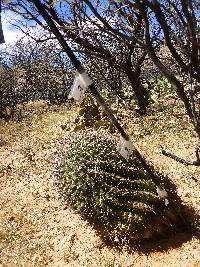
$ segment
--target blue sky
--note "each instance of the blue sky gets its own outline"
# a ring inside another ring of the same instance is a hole
[[[15,42],[18,38],[23,37],[24,35],[20,30],[12,26],[11,26],[9,22],[11,22],[17,19],[17,15],[14,14],[8,11],[4,12],[2,12],[2,23],[4,34],[5,41],[7,44]],[[108,2],[106,1],[102,1],[104,4]],[[93,4],[93,0],[91,1]]]
[[[5,12],[7,13],[2,13],[2,24],[4,35],[5,41],[6,43],[10,43],[14,42],[17,38],[22,36],[23,34],[18,30],[14,27],[9,24],[9,21],[12,21],[13,17],[13,16],[14,15],[9,12]]]
[[[10,44],[14,43],[18,39],[26,36],[21,30],[16,27],[11,25],[11,23],[15,23],[19,18],[18,15],[17,15],[10,11],[3,11],[1,15],[2,24],[4,35],[5,40],[6,44]],[[28,29],[30,34],[31,33],[38,33],[39,35],[39,31],[41,34],[41,29],[38,25],[34,28],[30,27]]]
[[[9,22],[11,22],[17,19],[17,15],[15,15],[12,13],[8,11],[4,12],[2,12],[2,25],[4,33],[5,40],[7,44],[15,42],[18,38],[23,37],[24,35],[20,30],[12,26],[11,26]],[[198,18],[200,18],[200,12],[198,9],[197,14]],[[106,2],[107,4],[107,1],[100,1],[104,3]]]

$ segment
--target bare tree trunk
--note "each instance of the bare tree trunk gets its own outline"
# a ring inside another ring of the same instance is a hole
[[[124,70],[129,80],[134,92],[136,99],[138,103],[139,109],[139,114],[144,115],[142,114],[146,114],[146,110],[149,103],[149,94],[147,90],[145,89],[140,80],[140,71],[133,71],[131,67],[132,66],[126,65]]]

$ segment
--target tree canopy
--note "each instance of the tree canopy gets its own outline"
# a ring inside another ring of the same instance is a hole
[[[133,89],[136,98],[138,102],[140,112],[145,114],[148,104],[149,94],[143,83],[141,76],[141,69],[145,70],[144,65],[145,60],[149,60],[150,64],[154,64],[162,74],[171,84],[178,96],[183,102],[187,113],[190,118],[199,139],[200,139],[200,116],[195,102],[197,97],[200,80],[200,29],[199,25],[200,17],[200,13],[198,0],[169,0],[165,1],[159,0],[110,1],[70,0],[61,1],[45,0],[20,1],[13,0],[6,6],[12,11],[20,15],[22,26],[27,23],[30,28],[35,22],[45,30],[50,33],[50,38],[56,38],[59,42],[64,50],[69,44],[73,51],[83,55],[90,60],[98,59],[102,60],[112,68],[124,73],[127,77]],[[76,68],[82,70],[78,62]],[[197,159],[198,157],[199,146],[197,152]]]

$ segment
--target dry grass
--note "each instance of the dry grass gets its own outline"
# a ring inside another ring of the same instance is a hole
[[[120,251],[105,245],[92,227],[78,215],[69,208],[62,205],[59,200],[51,178],[52,166],[52,158],[56,140],[73,131],[76,114],[76,108],[70,108],[63,106],[58,108],[54,107],[49,108],[43,101],[27,105],[22,113],[23,118],[20,122],[8,121],[10,122],[0,121],[0,236],[0,267],[29,266],[66,266],[87,267],[91,266],[108,267],[136,267],[141,266],[170,267],[200,267],[200,245],[197,237],[186,234],[175,236],[173,240],[160,241],[154,244],[146,244],[143,250],[132,249],[128,252],[124,247]],[[199,168],[193,166],[187,167],[161,155],[160,150],[160,143],[172,150],[179,155],[189,159],[194,158],[195,137],[187,118],[180,109],[172,116],[172,110],[168,109],[163,112],[158,111],[143,118],[130,118],[131,114],[123,113],[123,122],[143,153],[153,164],[172,178],[177,186],[179,194],[186,204],[194,208],[196,212],[200,212]]]

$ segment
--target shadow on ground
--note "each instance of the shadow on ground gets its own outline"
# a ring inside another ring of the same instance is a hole
[[[180,247],[185,243],[189,241],[193,238],[197,238],[200,239],[200,233],[193,233],[185,232],[181,232],[167,238],[168,237],[158,240],[144,241],[139,244],[137,250],[143,253],[147,254],[153,252],[161,252],[166,251],[170,249],[175,249]]]
[[[171,249],[176,249],[180,247],[185,243],[189,242],[194,238],[200,240],[200,234],[199,227],[200,217],[192,208],[184,207],[184,213],[188,215],[187,221],[179,225],[176,230],[170,231],[166,233],[162,233],[162,234],[156,237],[149,239],[145,239],[137,241],[126,240],[121,242],[117,242],[110,239],[101,232],[101,227],[97,221],[90,218],[87,218],[84,216],[81,217],[88,222],[95,230],[101,239],[104,245],[108,246],[111,250],[113,248],[120,251],[124,248],[130,253],[134,251],[145,254],[149,254],[155,252],[162,252],[167,251]]]

